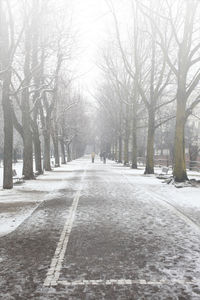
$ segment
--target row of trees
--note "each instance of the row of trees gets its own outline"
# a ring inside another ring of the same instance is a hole
[[[2,96],[4,135],[4,170],[3,187],[9,189],[13,187],[12,170],[14,129],[19,133],[23,146],[23,174],[25,179],[33,179],[35,176],[33,164],[35,160],[35,171],[39,174],[43,174],[43,170],[51,171],[51,145],[53,145],[55,161],[55,166],[60,166],[60,150],[62,157],[62,163],[66,163],[65,154],[67,152],[68,161],[71,159],[71,148],[72,142],[74,155],[79,157],[83,152],[85,143],[82,138],[84,131],[84,101],[79,90],[74,85],[74,79],[70,66],[73,61],[73,55],[76,45],[75,36],[72,31],[72,22],[67,1],[58,4],[54,1],[40,0],[20,1],[0,0],[0,75]]]
[[[126,26],[120,23],[117,11],[112,1],[108,0],[107,4],[112,14],[115,27],[115,37],[103,51],[102,59],[99,65],[104,75],[104,82],[95,95],[99,104],[99,119],[104,120],[101,132],[103,143],[111,142],[113,155],[120,163],[124,152],[124,164],[128,163],[129,159],[128,155],[129,151],[130,139],[132,144],[132,168],[137,168],[138,142],[141,146],[141,141],[147,132],[145,152],[146,152],[146,163],[145,174],[154,174],[154,158],[155,136],[156,129],[162,127],[166,133],[172,128],[174,132],[173,145],[173,173],[175,180],[180,182],[187,179],[185,156],[185,128],[187,121],[200,102],[199,82],[200,78],[200,39],[199,18],[200,6],[199,1],[181,1],[177,0],[147,1],[130,0],[128,9],[130,14]]]

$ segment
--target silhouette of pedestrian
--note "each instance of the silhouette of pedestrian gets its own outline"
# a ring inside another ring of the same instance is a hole
[[[94,163],[95,156],[95,152],[92,152],[91,156],[92,160],[92,163]]]
[[[106,152],[104,151],[102,155],[103,157],[103,163],[106,164]]]

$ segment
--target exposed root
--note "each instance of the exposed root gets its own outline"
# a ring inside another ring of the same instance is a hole
[[[193,179],[184,181],[185,182],[176,182],[173,177],[173,176],[168,177],[165,175],[160,175],[156,177],[159,179],[164,179],[163,183],[165,183],[173,185],[177,188],[192,187],[200,187],[200,180]]]

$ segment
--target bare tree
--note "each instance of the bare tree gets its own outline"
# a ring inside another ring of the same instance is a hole
[[[143,5],[143,11],[148,18],[150,18],[153,23],[159,38],[159,44],[168,65],[176,78],[176,83],[177,87],[176,94],[177,107],[176,112],[175,143],[174,152],[174,167],[173,174],[176,181],[183,181],[187,179],[185,156],[185,143],[184,139],[185,135],[185,124],[191,112],[200,101],[196,88],[200,80],[199,57],[200,41],[197,33],[198,31],[197,12],[199,12],[199,1],[189,1],[185,2],[175,1],[169,1],[165,0],[163,7],[159,14],[159,26],[156,21],[155,14],[158,19],[158,13],[152,9],[150,15],[147,11],[146,7]],[[164,26],[160,26],[161,23]]]
[[[136,22],[133,29],[133,45],[131,44],[133,51],[133,59],[131,55],[127,55],[126,46],[123,45],[121,39],[118,21],[112,1],[107,1],[113,15],[115,26],[117,39],[122,59],[124,63],[124,67],[134,83],[134,95],[133,99],[137,99],[139,94],[146,108],[148,115],[148,127],[146,163],[145,174],[150,174],[154,173],[154,143],[155,129],[161,124],[156,124],[156,112],[160,107],[159,103],[162,97],[164,96],[166,88],[169,83],[171,75],[171,71],[168,67],[166,63],[165,57],[160,50],[157,44],[157,40],[155,26],[151,21],[147,25],[147,21],[140,16],[140,23]],[[139,20],[137,7],[133,6],[133,16],[136,21]],[[166,101],[162,101],[162,106],[166,105],[172,101],[168,99]],[[133,116],[133,124],[135,129],[136,120],[134,113]],[[133,153],[136,152],[137,146],[136,143],[134,146]],[[133,142],[137,139],[133,134]],[[166,122],[168,119],[162,121]],[[150,26],[150,32],[149,29],[149,24]]]
[[[13,187],[12,172],[13,141],[13,116],[12,101],[10,96],[10,92],[12,71],[12,67],[14,55],[17,47],[20,41],[22,34],[22,30],[18,35],[17,39],[15,38],[14,25],[14,21],[12,12],[9,1],[4,1],[0,0],[0,40],[1,44],[0,51],[0,59],[1,67],[0,72],[1,80],[3,81],[2,90],[2,99],[4,122],[4,169],[3,184],[3,188],[7,189],[11,189]]]

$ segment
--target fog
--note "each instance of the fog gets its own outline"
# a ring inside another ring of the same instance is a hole
[[[200,0],[0,0],[0,278],[0,298],[4,300],[11,299],[89,299],[115,300],[128,299],[200,299],[199,262],[200,200],[199,193],[200,177]]]
[[[83,155],[87,146],[97,152],[106,152],[109,157],[118,162],[136,169],[139,156],[145,161],[145,174],[153,174],[156,159],[162,159],[166,165],[173,165],[173,175],[176,181],[183,181],[187,179],[186,167],[195,168],[199,158],[199,123],[200,37],[199,21],[200,11],[199,1],[169,0],[156,1],[138,0],[114,1],[110,0],[60,1],[50,0],[12,1],[0,0],[1,25],[0,32],[1,49],[0,53],[2,102],[1,121],[3,130],[1,131],[2,145],[1,154],[4,161],[4,187],[12,188],[12,159],[14,154],[23,158],[23,172],[26,179],[34,178],[34,167],[39,174],[46,170],[51,170],[50,159],[52,152],[59,167],[62,156],[62,163]]]

